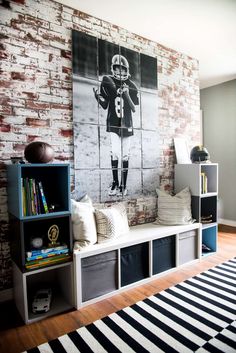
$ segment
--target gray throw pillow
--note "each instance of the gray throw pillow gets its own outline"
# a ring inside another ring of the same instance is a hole
[[[191,206],[191,194],[189,188],[190,187],[186,187],[176,195],[172,196],[164,191],[157,189],[156,190],[158,197],[158,203],[157,218],[154,224],[173,225],[181,225],[190,224],[196,221],[192,219]]]

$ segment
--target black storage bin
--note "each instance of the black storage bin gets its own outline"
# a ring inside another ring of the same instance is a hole
[[[132,246],[121,249],[121,286],[124,286],[130,284],[148,277],[149,275],[149,250],[148,243],[144,243]]]
[[[175,244],[175,235],[170,236],[159,239],[157,239],[153,241],[153,274],[157,274],[172,268],[176,266]]]
[[[193,230],[191,231],[185,232],[180,234],[179,237],[179,265],[192,261],[196,259],[197,259],[197,230]]]
[[[82,301],[86,301],[90,299],[95,298],[102,295],[113,291],[118,288],[117,271],[117,267],[118,261],[117,250],[96,255],[81,259],[82,287]]]

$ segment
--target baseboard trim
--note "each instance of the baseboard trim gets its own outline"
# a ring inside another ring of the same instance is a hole
[[[13,289],[11,288],[9,289],[8,289],[0,291],[0,302],[3,302],[8,301],[13,299]]]
[[[226,225],[234,227],[236,227],[236,221],[229,220],[220,218],[218,221],[219,224]]]

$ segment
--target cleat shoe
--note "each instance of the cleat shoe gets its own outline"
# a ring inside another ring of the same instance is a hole
[[[118,196],[124,196],[122,197],[127,196],[128,193],[127,188],[124,188],[124,190],[122,186],[119,187],[119,191],[117,195]]]
[[[113,181],[109,191],[109,196],[113,196],[117,195],[117,194],[119,190],[118,184],[114,181]]]

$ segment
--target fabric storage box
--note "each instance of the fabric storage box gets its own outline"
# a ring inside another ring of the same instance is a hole
[[[117,271],[117,267],[118,261],[117,250],[112,251],[88,257],[81,260],[82,287],[82,301],[86,301],[90,299],[95,298],[102,295],[117,289],[118,288]]]
[[[150,244],[146,243],[131,246],[121,249],[121,286],[124,286],[130,284],[148,277],[149,275],[149,245]]]
[[[175,235],[170,236],[159,239],[157,239],[153,241],[153,274],[157,274],[172,268],[176,266],[175,244]]]
[[[190,231],[179,234],[179,265],[186,263],[195,259],[197,259],[197,230],[194,230]]]

